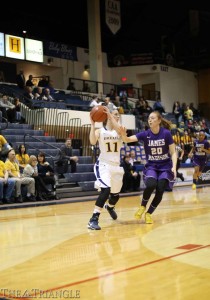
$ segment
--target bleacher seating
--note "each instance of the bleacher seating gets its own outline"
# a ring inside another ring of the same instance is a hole
[[[24,143],[24,136],[27,134],[25,138],[25,144],[27,151],[28,155],[37,155],[40,151],[44,152],[46,156],[46,160],[56,169],[56,162],[59,157],[60,151],[60,147],[64,144],[60,142],[56,142],[56,138],[53,136],[45,136],[44,130],[34,130],[32,125],[24,124],[15,124],[9,123],[7,129],[3,129],[2,133],[8,142],[12,144],[13,148],[17,149],[19,145]],[[79,159],[77,167],[77,173],[71,173],[71,166],[69,165],[68,173],[65,174],[65,178],[59,180],[63,187],[58,190],[58,194],[62,195],[62,198],[68,197],[75,196],[76,193],[81,193],[85,191],[94,191],[94,186],[95,176],[93,170],[93,165],[92,156],[81,156],[81,149],[73,149],[73,155],[77,155]],[[0,124],[0,127],[5,128],[5,124]]]

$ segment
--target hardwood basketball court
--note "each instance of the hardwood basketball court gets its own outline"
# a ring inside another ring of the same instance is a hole
[[[113,299],[190,300],[199,299],[210,300],[210,187],[202,187],[194,191],[189,187],[180,187],[164,194],[163,200],[153,216],[154,224],[146,225],[143,220],[139,221],[134,219],[134,214],[139,204],[139,196],[123,197],[117,205],[118,221],[113,221],[107,212],[103,211],[100,219],[101,231],[92,231],[87,229],[87,223],[91,215],[95,201],[81,202],[13,209],[0,210],[0,238],[1,242],[0,269],[0,299],[11,299]]]

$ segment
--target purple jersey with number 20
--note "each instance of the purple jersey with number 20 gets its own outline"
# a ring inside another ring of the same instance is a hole
[[[162,127],[161,126],[159,133],[155,134],[149,129],[145,131],[136,134],[136,136],[139,141],[143,141],[147,163],[145,165],[143,173],[144,177],[144,181],[146,182],[147,178],[152,177],[158,180],[163,179],[167,179],[169,184],[169,188],[172,188],[174,181],[174,175],[171,170],[172,166],[172,162],[169,150],[169,146],[174,143],[172,136],[170,131]]]

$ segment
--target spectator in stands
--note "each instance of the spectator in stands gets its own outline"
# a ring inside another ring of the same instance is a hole
[[[128,101],[127,97],[123,96],[124,97],[120,98],[120,104],[119,102],[120,107],[122,107],[125,114],[129,113],[131,111],[132,107],[128,102]]]
[[[173,113],[175,117],[176,121],[176,125],[178,129],[180,124],[180,123],[182,120],[182,111],[181,106],[179,101],[176,101],[173,106]]]
[[[0,160],[0,204],[7,203],[7,204],[12,203],[13,203],[11,200],[13,191],[15,186],[15,181],[13,178],[9,178],[8,176],[8,172],[6,169],[5,164],[4,162]]]
[[[17,73],[16,79],[16,82],[19,88],[24,89],[25,85],[25,78],[23,70],[20,70],[18,75]]]
[[[28,86],[26,87],[25,88],[25,93],[23,94],[24,98],[24,102],[26,106],[27,105],[30,109],[33,105],[33,102],[32,101],[34,98],[33,91],[32,93],[32,88]]]
[[[97,96],[94,95],[89,105],[92,109],[94,106],[98,106],[102,104],[100,103],[99,102],[99,98],[98,100]]]
[[[47,199],[46,195],[48,195],[49,191],[41,176],[38,173],[37,157],[33,155],[31,155],[29,159],[28,163],[25,167],[23,171],[23,177],[27,177],[32,178],[35,180],[35,188],[37,196],[36,195],[36,200],[41,201],[43,201]]]
[[[48,86],[49,82],[47,78],[47,76],[43,75],[42,78],[38,83],[39,88],[40,87],[43,87],[44,88]]]
[[[6,119],[11,123],[15,122],[16,118],[16,110],[15,105],[11,103],[8,99],[8,96],[4,94],[0,100],[0,109],[2,112],[2,116]]]
[[[50,102],[55,101],[55,100],[51,94],[50,93],[50,89],[49,88],[45,88],[43,92],[42,99],[43,101],[47,101]]]
[[[46,161],[45,155],[43,152],[39,152],[37,159],[38,159],[38,163],[37,166],[38,170],[38,174],[46,185],[51,185],[52,189],[52,190],[50,193],[49,191],[43,196],[49,200],[52,199],[59,199],[56,194],[56,183],[54,175],[54,171],[52,167],[53,166],[50,166],[49,162]]]
[[[5,166],[8,171],[9,177],[14,178],[16,182],[15,185],[15,202],[23,202],[21,192],[21,185],[26,185],[27,189],[27,192],[26,201],[36,201],[35,192],[35,182],[33,178],[23,177],[21,176],[19,166],[17,162],[16,163],[16,158],[14,149],[10,149],[8,152],[7,158],[8,158],[5,163]]]
[[[109,97],[106,97],[105,100],[105,105],[108,109],[111,113],[113,110],[117,110],[118,109],[111,101]]]
[[[110,89],[110,91],[106,96],[107,98],[108,96],[113,103],[116,99],[117,94],[115,90],[114,89]]]
[[[206,140],[205,131],[201,130],[199,133],[198,139],[195,140],[193,144],[193,146],[188,156],[188,157],[192,159],[194,168],[193,179],[193,183],[192,188],[193,190],[196,189],[197,180],[201,174],[207,163],[207,155],[210,154],[210,145],[208,141]]]
[[[15,97],[14,100],[15,109],[16,113],[16,121],[20,123],[24,123],[24,118],[22,117],[21,110],[21,103],[18,97]]]
[[[75,91],[75,87],[73,82],[70,82],[68,86],[67,85],[67,90],[70,90]]]
[[[153,109],[154,111],[158,111],[159,113],[164,115],[165,114],[166,114],[165,110],[162,104],[160,99],[158,98],[155,103],[154,102]]]
[[[123,181],[123,185],[121,191],[121,192],[134,191],[138,191],[140,186],[140,174],[137,172],[136,171],[134,166],[129,162],[130,160],[130,155],[128,154],[126,154],[123,159],[120,165],[124,170]]]
[[[73,156],[72,152],[73,152],[72,144],[72,140],[69,138],[68,137],[65,141],[65,144],[61,146],[60,151],[61,149],[61,157],[57,163],[58,168],[58,172],[62,178],[62,174],[67,173],[68,171],[68,164],[72,165],[71,166],[71,173],[75,173],[78,160],[78,158],[77,156]]]
[[[29,156],[26,151],[25,145],[24,144],[20,144],[18,148],[18,153],[16,155],[16,160],[18,161],[19,165],[20,172],[22,173],[23,170],[29,162]]]
[[[7,156],[8,151],[12,148],[2,134],[1,136],[0,134],[0,158],[1,160],[5,158],[5,156]]]
[[[149,115],[148,122],[150,128],[147,130],[128,137],[125,128],[121,126],[120,132],[122,136],[123,141],[126,143],[141,141],[144,141],[144,146],[147,162],[143,170],[144,180],[146,187],[144,191],[143,196],[140,207],[135,215],[136,219],[141,219],[142,215],[146,211],[145,215],[145,220],[146,224],[153,224],[152,216],[151,216],[160,203],[162,199],[164,191],[168,188],[172,189],[176,176],[176,170],[177,158],[175,149],[175,145],[171,135],[170,128],[171,122],[163,118],[158,111],[154,111]],[[155,195],[147,211],[146,210],[146,207],[151,196],[155,189]]]
[[[130,153],[130,157],[129,162],[133,167],[134,165],[134,164],[137,160],[136,159],[136,155],[135,150],[131,150]]]
[[[33,80],[32,82],[33,78],[33,75],[29,75],[28,80],[27,80],[25,85],[31,87],[35,86],[34,85]]]
[[[36,89],[35,87],[33,91],[34,97],[34,99],[37,100],[42,100],[42,88],[40,87],[36,87]]]
[[[185,126],[187,127],[190,119],[191,120],[193,121],[193,112],[189,107],[189,105],[186,105],[184,112],[184,118]]]
[[[156,111],[157,111],[161,114],[165,113],[165,110],[161,102],[161,99],[159,98],[158,97],[153,106],[153,110]]]
[[[105,126],[95,130],[95,124],[91,117],[90,119],[91,123],[90,137],[90,141],[91,145],[95,145],[99,141],[100,155],[94,167],[94,170],[96,178],[95,187],[100,190],[100,194],[96,200],[95,205],[92,216],[88,223],[88,228],[94,230],[100,230],[101,228],[98,223],[99,221],[99,217],[107,199],[109,199],[105,207],[109,213],[113,220],[117,220],[117,214],[115,211],[115,206],[119,199],[119,193],[121,189],[122,185],[123,173],[124,172],[122,167],[120,167],[120,149],[122,146],[122,140],[118,132],[119,127],[118,122],[120,117],[119,113],[116,109],[110,113],[107,108],[108,119]]]
[[[89,86],[88,83],[84,83],[83,90],[81,91],[86,92],[90,92],[91,91]]]
[[[199,110],[195,108],[193,103],[190,103],[189,107],[193,113],[193,117],[198,120],[199,120],[200,116]]]

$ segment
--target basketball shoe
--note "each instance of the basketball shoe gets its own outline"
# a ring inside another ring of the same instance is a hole
[[[152,217],[150,213],[145,213],[145,223],[148,224],[153,224],[153,222]]]
[[[141,219],[142,215],[144,212],[146,208],[147,207],[141,206],[140,207],[137,212],[136,212],[134,216],[135,216],[136,219]]]
[[[114,207],[110,207],[106,204],[105,203],[104,207],[108,212],[113,220],[116,220],[117,218],[117,214]]]
[[[196,188],[196,184],[193,183],[192,185],[192,189],[195,190]]]
[[[98,224],[98,218],[96,217],[92,217],[88,223],[87,227],[89,228],[87,229],[96,230],[101,230],[101,228]]]

